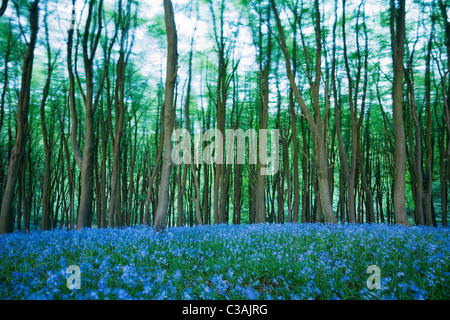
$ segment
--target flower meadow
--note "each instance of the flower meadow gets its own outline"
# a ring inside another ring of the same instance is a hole
[[[252,225],[222,225],[170,228],[160,233],[144,226],[110,229],[86,229],[79,231],[62,230],[25,234],[17,233],[0,236],[0,299],[94,299],[107,300],[138,299],[159,300],[163,299],[198,300],[230,299],[234,300],[351,299],[450,299],[450,262],[449,255],[450,229],[442,228],[392,226],[372,224],[356,225],[344,224],[332,225],[310,224],[256,224]],[[366,282],[370,275],[366,271],[369,265],[379,266],[381,273],[381,288],[369,290]],[[69,289],[67,285],[68,273],[67,268],[72,265],[80,266],[81,289]]]

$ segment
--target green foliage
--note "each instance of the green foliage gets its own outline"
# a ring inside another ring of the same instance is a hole
[[[164,18],[164,14],[160,13],[162,14],[156,14],[153,18],[151,22],[148,27],[148,31],[151,35],[151,36],[156,38],[160,40],[162,42],[166,35],[165,25]]]
[[[189,109],[192,127],[195,121],[202,121],[203,128],[214,128],[216,124],[216,106],[219,51],[215,37],[223,27],[225,55],[228,65],[224,76],[229,80],[225,116],[226,128],[231,128],[239,117],[239,129],[258,128],[261,101],[258,64],[265,56],[269,34],[272,42],[272,60],[270,75],[269,128],[278,128],[286,146],[280,145],[280,174],[285,177],[279,194],[272,176],[267,183],[266,201],[268,209],[278,213],[277,198],[284,195],[285,218],[292,212],[293,179],[292,120],[289,111],[289,95],[290,89],[273,13],[267,18],[270,0],[199,0],[175,5],[175,19],[179,28],[179,51],[176,106],[176,119],[179,127],[185,124],[184,106],[185,88],[191,37],[186,21],[198,23],[194,41],[191,99]],[[341,200],[338,189],[343,183],[342,161],[338,149],[335,107],[339,102],[344,148],[349,157],[356,152],[352,147],[352,120],[350,116],[350,98],[356,99],[358,114],[362,104],[365,66],[358,70],[358,58],[363,63],[367,52],[367,92],[361,132],[362,161],[376,199],[381,198],[381,207],[377,209],[378,221],[386,217],[392,201],[391,187],[394,161],[390,141],[394,134],[392,119],[392,53],[390,35],[390,14],[388,1],[347,2],[345,22],[350,73],[353,83],[354,97],[349,97],[349,85],[344,61],[342,27],[342,2],[320,1],[322,58],[319,97],[321,117],[325,112],[325,102],[330,99],[328,141],[330,177],[334,177],[332,188],[334,207],[348,195],[346,190]],[[122,182],[125,191],[135,182],[134,194],[129,195],[134,222],[138,223],[148,186],[148,178],[157,157],[162,125],[161,113],[164,100],[166,34],[164,14],[159,6],[131,0],[132,8],[138,7],[137,14],[132,10],[134,43],[126,69],[125,92],[126,110],[123,147]],[[44,4],[55,6],[49,16],[50,40],[55,65],[48,104],[44,107],[52,146],[52,174],[55,226],[69,210],[70,197],[68,188],[69,172],[73,173],[75,210],[78,197],[79,169],[74,163],[70,134],[73,124],[68,109],[67,45],[68,23],[71,7],[64,11],[57,11],[60,2],[42,2],[41,18],[44,13]],[[0,192],[4,191],[9,157],[15,134],[15,111],[20,85],[21,66],[28,36],[26,23],[28,1],[14,1],[0,21],[0,91],[4,89],[6,51],[10,48],[8,79],[3,109],[4,115],[1,131]],[[296,81],[308,107],[312,110],[312,98],[307,73],[308,68],[314,75],[317,50],[313,2],[292,0],[284,1],[276,1],[292,62],[296,67]],[[25,168],[27,178],[31,176],[35,185],[18,189],[17,196],[32,194],[31,211],[34,215],[33,223],[39,223],[43,170],[42,159],[43,146],[39,109],[47,71],[43,23],[41,19],[38,45],[35,56],[27,147],[30,151]],[[431,85],[433,160],[433,200],[437,221],[440,222],[441,204],[440,138],[449,139],[442,120],[444,101],[442,89],[444,70],[448,69],[444,22],[437,5],[434,9],[437,30],[433,40],[431,70]],[[119,43],[113,47],[108,72],[110,91],[104,85],[99,93],[99,107],[95,113],[96,181],[94,200],[100,202],[101,169],[106,171],[105,190],[109,200],[112,143],[109,135],[116,125],[115,96]],[[407,2],[407,29],[408,55],[416,42],[413,65],[416,105],[423,134],[425,130],[425,100],[426,80],[424,70],[427,43],[433,9],[430,1],[413,1]],[[294,108],[297,112],[297,138],[300,144],[299,158],[301,163],[306,163],[307,175],[303,177],[303,165],[300,169],[301,190],[294,190],[302,194],[310,193],[310,203],[299,203],[312,211],[312,221],[317,220],[318,210],[315,192],[317,177],[313,138],[294,98]],[[98,90],[104,73],[106,52],[113,35],[119,2],[105,2],[103,14],[104,22],[98,49],[93,61],[94,91]],[[86,82],[81,43],[83,28],[75,33],[73,68],[77,67],[75,97],[81,150],[86,122],[80,86],[85,89]],[[242,221],[249,222],[252,192],[255,182],[255,168],[245,163],[242,167],[241,183]],[[209,189],[204,194],[204,167],[200,166],[201,204],[212,196],[215,166],[208,167],[210,176]],[[189,167],[185,166],[188,173],[184,206],[192,205],[193,183]],[[234,171],[231,167],[228,193],[229,216],[233,210]],[[77,20],[82,26],[87,14],[87,3],[78,0]],[[407,129],[413,125],[408,97],[405,89],[405,115]],[[153,187],[156,191],[151,200],[150,208],[156,203],[160,171],[158,166]],[[357,183],[358,203],[364,221],[364,194]],[[334,95],[331,80],[331,64],[335,62],[337,98]],[[336,26],[336,56],[333,62],[332,31]],[[413,188],[407,185],[407,196],[413,213]],[[129,167],[134,154],[137,160],[136,169],[132,174]],[[102,143],[106,143],[106,160],[102,169]],[[175,178],[170,188],[177,194],[179,184]],[[65,160],[65,141],[69,152],[69,168]],[[409,157],[414,156],[413,143],[408,142]],[[366,35],[363,27],[367,28],[368,51],[364,50]],[[219,21],[223,2],[224,24]],[[174,207],[171,212],[176,222],[178,211]],[[214,12],[217,34],[215,34],[211,6]],[[19,26],[15,3],[22,18]],[[407,181],[412,182],[412,172],[407,172]],[[159,9],[151,12],[143,11],[150,7]],[[240,60],[239,66],[234,71],[233,64]],[[285,163],[290,165],[286,173],[283,168]],[[287,160],[282,156],[287,146]],[[20,201],[16,201],[15,210],[19,209]],[[107,135],[102,137],[102,124]],[[355,40],[359,40],[359,56]],[[60,133],[60,119],[63,129]]]

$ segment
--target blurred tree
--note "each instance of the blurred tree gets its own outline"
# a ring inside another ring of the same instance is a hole
[[[403,89],[404,67],[403,61],[404,57],[405,31],[405,0],[399,0],[399,5],[397,9],[396,0],[390,0],[390,10],[391,18],[390,22],[391,38],[392,54],[394,73],[392,92],[392,97],[393,101],[392,105],[393,113],[395,150],[394,153],[394,176],[393,197],[395,221],[396,224],[402,224],[406,226],[410,225],[406,212],[406,208],[405,204],[406,198],[405,194],[406,186],[406,147],[405,130],[403,114]]]
[[[2,2],[0,8],[0,18],[3,15],[7,8],[8,0],[2,0]]]
[[[16,132],[15,143],[10,158],[6,185],[2,200],[0,215],[0,234],[12,232],[13,228],[13,210],[12,206],[15,188],[18,177],[19,168],[25,153],[25,148],[28,125],[28,117],[30,102],[30,89],[34,58],[34,54],[39,26],[38,24],[39,16],[39,0],[34,0],[29,7],[29,16],[30,38],[27,44],[27,50],[23,60],[21,84],[20,89],[16,113]]]
[[[167,41],[168,48],[167,55],[166,82],[165,81],[164,101],[163,140],[163,159],[160,184],[160,191],[158,201],[158,205],[155,214],[154,226],[156,230],[162,230],[166,228],[167,224],[167,212],[169,204],[169,190],[172,162],[171,156],[172,146],[171,138],[174,125],[174,89],[177,76],[178,48],[177,32],[173,8],[171,0],[164,0],[164,6]]]

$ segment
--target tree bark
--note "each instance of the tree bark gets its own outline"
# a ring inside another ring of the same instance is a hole
[[[9,233],[13,231],[13,207],[12,209],[15,188],[18,177],[18,173],[20,165],[25,154],[25,148],[28,124],[28,119],[30,100],[30,89],[33,66],[34,58],[34,51],[36,44],[38,29],[39,7],[39,0],[34,0],[29,8],[30,14],[29,21],[31,34],[29,43],[27,43],[27,49],[22,68],[22,74],[21,85],[17,107],[16,116],[17,127],[16,134],[15,143],[11,153],[8,169],[7,181],[2,201],[0,216],[0,234]]]
[[[122,145],[124,133],[125,119],[124,89],[125,81],[125,75],[126,63],[123,50],[122,50],[119,56],[116,68],[116,74],[115,101],[114,105],[115,113],[115,120],[114,133],[110,132],[112,144],[113,162],[111,177],[111,193],[108,223],[110,227],[123,226],[123,217],[121,197],[121,184],[120,180],[121,176],[121,162],[123,150]],[[110,126],[110,127],[112,131],[112,126]]]
[[[264,49],[262,45],[263,39],[262,31],[261,30],[263,21],[260,18],[259,35],[259,52],[260,66],[259,75],[260,79],[259,83],[260,93],[260,108],[259,130],[267,130],[268,126],[269,89],[269,81],[271,58],[271,47],[272,49],[270,30],[267,39],[267,47],[265,57],[263,57]],[[261,172],[266,165],[267,164],[262,163],[260,157],[258,157],[258,166],[256,176],[255,197],[256,223],[266,223],[265,191],[265,176]],[[268,26],[270,23],[270,7],[268,6],[266,22]],[[259,154],[261,156],[261,149]]]
[[[448,86],[446,77],[450,77],[450,21],[447,13],[449,5],[442,0],[439,0],[439,5],[444,24],[445,32],[445,42],[447,54],[447,71],[444,75],[442,80],[444,104],[442,112],[442,127],[441,125],[442,132],[440,140],[440,177],[442,221],[442,226],[447,226],[448,222],[447,217],[448,189],[448,182],[450,178],[450,83]]]
[[[424,206],[424,188],[422,152],[422,131],[420,122],[417,113],[415,102],[415,98],[414,77],[412,69],[412,55],[411,57],[411,62],[407,72],[405,75],[408,85],[409,101],[410,112],[413,119],[412,123],[414,123],[415,137],[412,137],[412,125],[409,126],[409,135],[411,153],[410,160],[411,164],[410,167],[412,179],[412,189],[415,206],[415,224],[421,225],[425,225]]]
[[[125,76],[128,60],[127,62],[128,55],[126,49],[130,27],[131,17],[131,3],[127,0],[126,9],[126,15],[124,16],[122,5],[122,1],[119,1],[119,9],[115,33],[111,45],[114,44],[119,29],[121,33],[119,55],[116,65],[116,73],[114,97],[114,109],[115,113],[114,124],[114,130],[113,130],[111,117],[109,117],[110,138],[112,147],[113,161],[111,176],[111,193],[108,223],[110,227],[121,226],[125,225],[125,218],[122,209],[122,201],[121,188],[126,189],[126,184],[121,183],[121,173],[122,158],[124,151],[123,149],[126,112],[125,97]],[[105,68],[108,68],[111,49],[109,51]],[[108,72],[106,69],[106,77]],[[131,45],[128,49],[131,50]]]
[[[52,63],[50,42],[49,39],[49,34],[47,18],[48,15],[46,7],[46,11],[44,19],[44,24],[46,37],[47,53],[47,77],[42,96],[40,108],[41,126],[43,138],[45,161],[45,166],[43,182],[42,197],[41,231],[49,230],[51,228],[50,223],[50,215],[51,209],[50,205],[51,185],[51,148],[48,137],[45,116],[45,107],[49,93],[52,73],[53,69]]]
[[[425,94],[426,122],[425,143],[427,156],[426,157],[425,168],[426,178],[426,189],[424,199],[424,209],[425,221],[428,226],[435,225],[433,221],[433,214],[434,210],[433,205],[433,170],[432,166],[433,162],[433,146],[431,136],[432,124],[431,101],[431,56],[433,39],[435,32],[435,17],[433,9],[431,30],[427,46],[425,80]]]
[[[394,75],[392,91],[393,107],[394,137],[395,144],[394,157],[394,180],[393,191],[394,213],[395,223],[410,226],[410,223],[407,216],[405,203],[406,197],[405,193],[406,187],[406,146],[405,129],[403,115],[403,89],[404,67],[403,63],[404,55],[405,31],[405,0],[399,0],[399,8],[397,9],[395,5],[395,0],[390,0],[390,6],[391,42],[392,46]]]
[[[194,201],[195,207],[195,223],[198,225],[202,225],[203,221],[201,213],[200,198],[200,191],[199,178],[197,174],[197,170],[195,165],[192,160],[190,164],[190,169],[192,177],[194,183],[195,193],[195,197],[191,199]],[[193,49],[194,37],[192,37],[191,42],[191,49],[189,55],[189,62],[188,81],[187,94],[185,104],[185,110],[186,130],[190,131],[190,114],[189,110],[190,104],[191,86],[192,82],[192,69]],[[183,194],[186,188],[186,176],[187,168],[185,168],[183,180]]]
[[[8,0],[2,0],[2,3],[0,7],[0,18],[3,15],[7,8]]]
[[[213,1],[210,0],[209,3],[213,21],[214,37],[218,54],[218,67],[217,82],[215,98],[216,109],[217,129],[223,136],[223,146],[226,142],[225,137],[226,106],[229,86],[238,65],[233,66],[233,70],[228,76],[227,73],[230,59],[229,59],[232,46],[226,43],[226,38],[224,34],[224,22],[225,0],[221,0],[220,7],[219,20],[220,24],[217,28],[216,13],[213,6]],[[229,179],[230,169],[224,163],[223,153],[216,156],[214,187],[213,204],[214,224],[221,224],[227,222],[227,214],[226,210],[229,200],[229,196],[227,191],[229,187]]]
[[[163,143],[164,153],[161,173],[160,190],[157,208],[155,214],[154,226],[156,230],[163,230],[166,228],[167,213],[169,202],[169,188],[171,175],[172,161],[171,157],[172,145],[171,136],[172,136],[174,117],[173,107],[174,95],[174,90],[177,73],[178,54],[177,49],[177,33],[173,8],[171,0],[164,0],[164,4],[165,20],[168,46],[165,91],[165,103],[164,108],[163,131],[164,138]]]
[[[344,162],[344,170],[347,178],[348,194],[348,218],[350,223],[356,223],[356,197],[355,193],[356,183],[356,175],[358,150],[359,132],[357,106],[357,98],[359,81],[361,70],[361,66],[359,63],[358,66],[357,75],[355,81],[356,85],[355,100],[353,94],[354,84],[349,65],[347,48],[345,24],[346,21],[345,16],[345,11],[346,1],[343,0],[342,12],[343,20],[342,25],[343,43],[343,53],[348,82],[349,84],[349,92],[348,97],[350,110],[351,124],[351,134],[352,153],[350,162],[346,164]],[[347,155],[341,155],[341,158],[347,161]],[[342,145],[341,147],[341,153],[345,151]],[[338,113],[340,113],[340,107]],[[339,132],[340,130],[340,124],[339,126]]]
[[[95,150],[94,133],[94,116],[102,89],[106,74],[105,70],[96,95],[94,95],[93,62],[102,31],[102,14],[103,0],[99,0],[97,8],[97,25],[91,28],[91,26],[96,0],[89,0],[88,14],[82,39],[83,58],[85,77],[85,90],[83,90],[76,67],[75,71],[78,87],[83,99],[85,110],[85,129],[83,153],[81,152],[78,140],[78,119],[75,101],[75,79],[74,70],[72,66],[72,54],[74,27],[74,20],[68,34],[67,59],[67,64],[69,76],[69,98],[72,121],[72,146],[76,161],[81,173],[79,201],[77,224],[77,229],[81,229],[90,226],[90,222],[93,215],[93,195],[94,173],[94,154]],[[73,19],[75,12],[75,0],[73,0]],[[98,32],[91,38],[92,32],[92,28]]]
[[[314,117],[307,106],[299,90],[292,72],[290,55],[287,49],[286,42],[283,29],[274,0],[271,0],[272,7],[277,23],[278,32],[280,37],[280,42],[286,63],[286,68],[290,84],[302,112],[308,123],[313,136],[314,144],[314,153],[317,172],[318,187],[321,209],[323,211],[325,223],[336,223],[337,221],[332,208],[332,200],[329,187],[328,166],[328,151],[327,147],[328,131],[327,119],[322,119],[320,113],[319,91],[321,72],[321,34],[319,4],[317,0],[314,2],[315,12],[316,53],[315,80],[307,73],[309,80],[313,98]]]

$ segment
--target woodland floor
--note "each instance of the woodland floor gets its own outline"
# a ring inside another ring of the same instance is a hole
[[[344,224],[332,225],[308,224],[258,224],[234,226],[223,225],[171,228],[162,233],[157,233],[151,228],[141,226],[116,229],[87,229],[80,231],[57,231],[8,234],[0,237],[0,299],[182,299],[263,299],[450,299],[450,228],[385,226],[373,224],[355,225]],[[366,282],[371,275],[366,269],[373,264],[380,267],[381,289],[369,289]],[[80,289],[69,289],[67,268],[72,265],[80,266]]]

